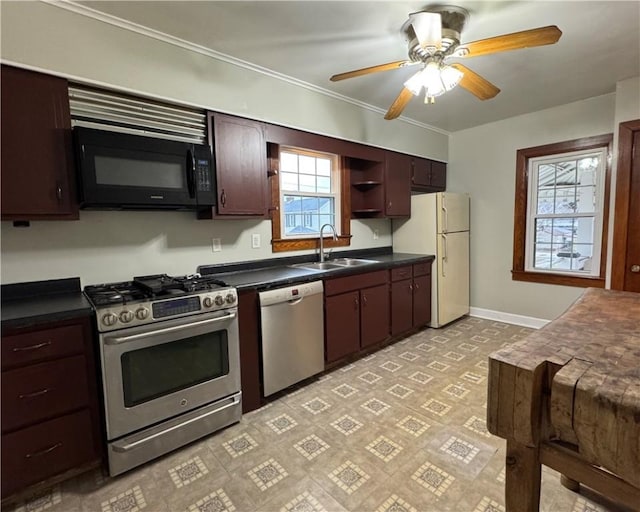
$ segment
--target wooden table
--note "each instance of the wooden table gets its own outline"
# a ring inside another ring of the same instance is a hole
[[[539,511],[541,463],[561,472],[564,486],[577,490],[581,482],[615,501],[640,510],[640,294],[589,288],[563,315],[521,341],[492,354],[489,359],[489,369],[487,425],[490,432],[507,440],[505,497],[507,512]]]

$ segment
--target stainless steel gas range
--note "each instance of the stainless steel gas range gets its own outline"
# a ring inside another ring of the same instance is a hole
[[[241,404],[239,346],[236,290],[209,276],[172,277],[165,275],[136,277],[132,281],[85,287],[84,291],[96,310],[103,387],[110,476],[114,476],[240,420]]]

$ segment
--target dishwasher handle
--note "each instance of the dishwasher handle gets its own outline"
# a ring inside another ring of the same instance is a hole
[[[296,285],[264,291],[259,293],[260,307],[284,303],[289,303],[293,305],[298,303],[306,297],[323,293],[323,281],[314,281]]]

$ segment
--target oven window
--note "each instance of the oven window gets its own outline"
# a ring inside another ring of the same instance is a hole
[[[222,330],[133,351],[124,353],[121,357],[125,407],[132,407],[151,400],[228,374],[229,366],[227,331]]]

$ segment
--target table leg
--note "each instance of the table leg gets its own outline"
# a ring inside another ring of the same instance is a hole
[[[532,448],[511,440],[507,440],[506,471],[505,498],[506,512],[538,512],[540,499],[541,466],[537,447]]]

